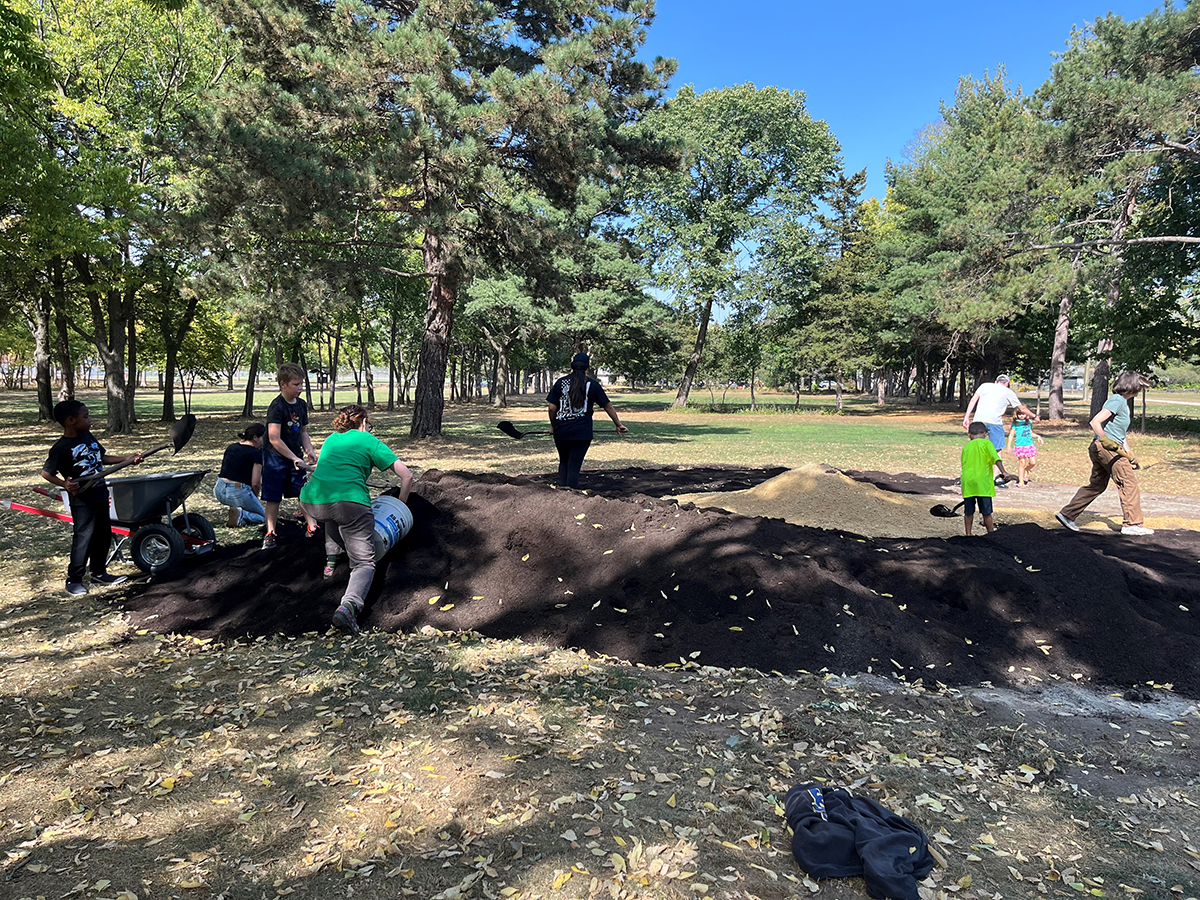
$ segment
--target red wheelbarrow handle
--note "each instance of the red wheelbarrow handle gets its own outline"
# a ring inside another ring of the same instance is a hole
[[[6,499],[0,498],[0,507],[17,511],[22,512],[30,513],[56,519],[65,522],[73,522],[72,516],[39,508],[30,506]]]
[[[38,515],[73,524],[73,518],[69,515],[26,505],[6,499],[0,498],[0,508],[4,508]],[[113,524],[110,529],[115,533],[128,537],[131,533],[130,529]],[[185,542],[189,540],[189,536],[184,535]],[[205,543],[194,539],[190,539],[194,542]],[[39,493],[49,493],[40,490]]]

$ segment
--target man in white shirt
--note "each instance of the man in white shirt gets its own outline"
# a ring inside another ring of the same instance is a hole
[[[1011,387],[1009,376],[1000,374],[993,383],[981,383],[969,402],[963,421],[963,428],[967,430],[972,422],[980,422],[986,425],[989,438],[998,453],[1004,449],[1006,442],[1006,435],[1003,418],[1007,410],[1012,407],[1022,414],[1036,421],[1041,419],[1023,404]]]

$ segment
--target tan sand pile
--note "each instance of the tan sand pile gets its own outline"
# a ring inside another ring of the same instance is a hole
[[[796,525],[846,531],[870,537],[947,537],[963,534],[963,518],[941,519],[930,515],[929,508],[940,501],[951,507],[961,499],[948,495],[937,497],[893,493],[852,479],[826,466],[809,464],[778,475],[748,490],[703,494],[684,494],[673,497],[680,502],[694,502],[697,506],[722,508],[741,515],[779,518]],[[1011,508],[1006,504],[1021,499],[1012,493],[996,498],[995,521],[1001,525],[1033,522],[1047,528],[1059,528],[1052,509]],[[1120,527],[1120,518],[1089,514],[1080,525],[1089,530],[1107,530]],[[1153,528],[1194,528],[1199,523],[1189,520],[1147,518],[1146,524]],[[978,514],[974,523],[977,533],[985,530]]]

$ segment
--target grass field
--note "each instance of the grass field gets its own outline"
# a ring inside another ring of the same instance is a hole
[[[70,526],[0,511],[0,545],[6,576],[0,588],[0,895],[17,898],[421,898],[427,900],[578,898],[777,900],[799,896],[862,900],[860,879],[810,880],[793,862],[779,804],[789,785],[807,780],[854,785],[923,824],[944,861],[922,889],[922,898],[1061,896],[1196,897],[1200,892],[1194,713],[1148,722],[1087,720],[986,715],[959,692],[934,684],[848,686],[819,671],[777,677],[704,669],[685,659],[673,671],[656,671],[533,644],[484,640],[469,634],[368,635],[351,643],[327,634],[222,643],[134,630],[102,592],[72,601],[60,593]],[[668,394],[613,394],[631,435],[596,437],[588,466],[797,465],[807,462],[922,473],[954,473],[963,439],[959,412],[896,406],[880,414],[868,399],[849,398],[845,415],[831,416],[832,396],[805,398],[798,414],[787,396],[766,397],[779,408],[756,412],[668,412]],[[508,411],[449,405],[442,439],[408,441],[408,410],[376,413],[377,433],[414,466],[509,472],[547,471],[556,463],[547,437],[511,440],[494,428],[500,418],[540,427],[546,416],[536,397],[518,397]],[[1166,460],[1140,476],[1145,492],[1200,496],[1199,407],[1163,405],[1172,420],[1134,437],[1137,452]],[[56,428],[35,422],[29,394],[0,393],[0,496],[27,501]],[[146,469],[213,468],[239,428],[240,394],[197,393],[198,433],[178,457],[153,456]],[[1086,476],[1086,433],[1078,423],[1044,428],[1041,477],[1073,484]],[[154,398],[147,397],[136,435],[105,442],[117,453],[165,441]],[[193,507],[221,522],[221,510],[206,492]],[[317,411],[311,431],[322,437],[331,414]]]

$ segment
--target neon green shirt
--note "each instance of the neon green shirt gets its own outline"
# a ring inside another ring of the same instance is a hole
[[[395,453],[376,437],[368,432],[354,430],[331,434],[321,446],[317,467],[301,491],[300,498],[303,503],[324,504],[347,501],[369,505],[372,501],[365,482],[374,468],[387,469],[398,459]]]
[[[988,437],[985,435],[968,442],[961,452],[961,484],[963,497],[996,497],[995,485],[992,472],[994,464],[999,460],[999,455]]]

